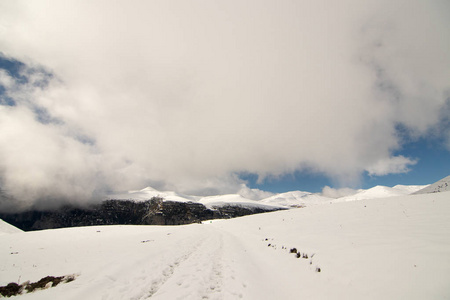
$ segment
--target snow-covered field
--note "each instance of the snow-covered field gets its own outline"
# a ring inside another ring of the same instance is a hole
[[[3,223],[0,230],[10,232],[0,235],[0,287],[10,282],[36,281],[48,275],[58,276],[77,274],[76,280],[53,288],[19,296],[22,299],[418,299],[450,299],[450,191],[431,194],[415,195],[336,203],[325,202],[321,205],[249,216],[234,219],[181,226],[111,226],[72,228],[29,232],[15,231]],[[301,254],[300,259],[289,250],[295,247]]]

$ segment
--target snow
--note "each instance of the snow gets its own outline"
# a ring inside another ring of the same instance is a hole
[[[360,190],[355,194],[343,197],[337,198],[337,202],[356,201],[366,199],[384,198],[408,195],[425,187],[426,186],[409,186],[397,185],[393,187],[378,186],[365,190]]]
[[[13,233],[24,232],[18,228],[17,228],[13,226],[8,223],[7,223],[1,219],[0,220],[0,235]]]
[[[297,191],[294,191],[275,195],[262,200],[260,201],[264,203],[269,203],[283,206],[288,207],[301,207],[311,205],[315,205],[319,204],[328,203],[335,199],[326,197],[320,195],[307,192]]]
[[[213,208],[219,206],[230,205],[247,207],[254,208],[260,208],[268,210],[278,209],[282,209],[286,207],[280,205],[268,203],[262,203],[262,201],[259,201],[247,199],[237,194],[231,194],[227,195],[221,195],[215,196],[205,197],[199,200],[199,202],[209,208]]]
[[[415,194],[435,193],[438,192],[450,191],[450,176],[448,176],[444,178],[422,189],[415,192]]]
[[[251,208],[260,208],[268,210],[279,209],[284,209],[284,206],[270,203],[262,203],[259,201],[248,199],[238,194],[233,194],[210,196],[205,197],[182,194],[170,191],[164,191],[162,192],[150,187],[148,187],[141,190],[131,191],[127,193],[110,195],[107,197],[110,199],[128,199],[140,201],[151,199],[153,197],[159,197],[163,198],[163,201],[190,202],[195,202],[200,203],[211,209],[212,208],[220,206],[229,205],[239,206]]]
[[[161,197],[166,201],[189,202],[196,202],[201,203],[210,208],[214,206],[222,206],[230,204],[252,208],[256,207],[265,209],[282,208],[291,208],[325,204],[332,202],[342,202],[378,198],[383,198],[407,195],[422,189],[427,185],[397,185],[393,187],[377,186],[367,190],[360,189],[357,193],[352,195],[338,198],[337,199],[324,196],[320,194],[301,191],[293,191],[285,193],[276,194],[260,200],[251,200],[239,194],[234,194],[211,196],[206,197],[182,194],[170,191],[159,191],[151,187],[120,194],[109,195],[107,199],[128,199],[140,201],[150,199],[153,197]]]
[[[423,189],[429,186],[430,185],[397,185],[392,188],[401,192],[405,195],[411,194]]]
[[[166,201],[188,202],[191,201],[197,201],[202,197],[196,196],[186,195],[170,191],[159,191],[151,187],[147,187],[141,190],[133,190],[126,193],[109,195],[107,199],[118,199],[141,200],[148,200],[154,197],[158,197],[162,198]]]
[[[431,194],[413,195],[317,205],[214,222],[179,226],[104,226],[58,229],[0,235],[0,286],[13,281],[37,280],[48,275],[58,276],[72,274],[78,275],[75,281],[45,290],[23,295],[18,299],[413,299],[450,299],[450,217],[450,191]],[[295,247],[309,258],[297,258],[288,250]]]

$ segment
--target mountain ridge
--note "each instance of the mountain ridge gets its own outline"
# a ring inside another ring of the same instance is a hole
[[[413,193],[414,194],[421,194],[432,193],[441,192],[450,191],[450,176],[448,176],[420,190]]]

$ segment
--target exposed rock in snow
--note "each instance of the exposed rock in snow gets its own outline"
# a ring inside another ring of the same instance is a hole
[[[448,176],[444,178],[420,190],[414,193],[415,194],[420,194],[435,193],[439,192],[450,191],[450,176]]]

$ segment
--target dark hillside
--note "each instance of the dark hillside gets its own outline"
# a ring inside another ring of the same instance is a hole
[[[87,226],[104,225],[179,225],[199,222],[210,219],[229,218],[271,211],[258,208],[249,208],[245,207],[228,205],[223,207],[217,207],[212,210],[199,203],[189,202],[164,201],[160,198],[154,198],[144,201],[118,200],[108,200],[98,204],[83,208],[70,206],[66,206],[57,210],[51,210],[41,211],[35,210],[16,213],[0,213],[0,218],[9,223],[25,231],[57,228]]]

